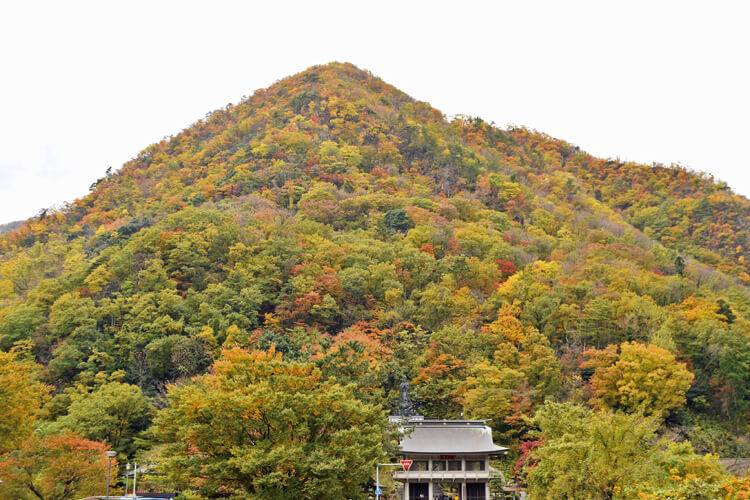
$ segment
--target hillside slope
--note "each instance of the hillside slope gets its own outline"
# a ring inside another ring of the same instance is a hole
[[[626,220],[660,242],[750,282],[749,251],[750,202],[709,177],[677,167],[648,166],[593,158],[572,145],[523,129],[499,130],[477,119],[457,119],[449,124],[438,111],[413,99],[376,78],[347,64],[333,64],[312,69],[281,81],[236,105],[214,112],[176,136],[150,146],[120,170],[99,180],[91,194],[64,210],[66,227],[77,226],[89,234],[102,226],[115,228],[136,216],[159,217],[180,208],[269,189],[274,192],[295,179],[329,181],[338,186],[357,177],[371,177],[372,168],[384,168],[412,179],[414,174],[430,176],[445,196],[465,191],[480,194],[492,173],[513,175],[516,181],[558,204],[578,209],[591,197],[624,216]],[[350,162],[328,166],[318,147],[327,140],[350,147]],[[29,243],[34,237],[24,232],[16,237]]]
[[[165,383],[204,372],[224,346],[274,347],[288,358],[318,362],[325,375],[359,385],[362,395],[388,407],[403,373],[411,379],[424,414],[439,418],[481,412],[508,443],[525,435],[523,418],[547,397],[596,404],[585,349],[635,342],[656,345],[677,358],[695,377],[684,402],[669,411],[671,425],[700,446],[731,456],[750,452],[745,434],[750,401],[749,201],[708,177],[685,170],[597,159],[564,142],[523,129],[500,130],[478,119],[459,117],[448,122],[440,112],[349,64],[331,63],[289,77],[239,103],[214,112],[173,137],[150,146],[116,172],[108,172],[87,195],[0,238],[0,349],[26,346],[46,368],[46,377],[59,390],[119,371],[151,397],[160,395]],[[471,395],[482,389],[483,380],[507,391],[509,404],[494,408],[473,408]],[[67,413],[63,398],[47,416],[51,421]]]
[[[0,235],[5,234],[9,232],[19,228],[25,224],[25,221],[15,221],[7,223],[3,224],[0,224]]]

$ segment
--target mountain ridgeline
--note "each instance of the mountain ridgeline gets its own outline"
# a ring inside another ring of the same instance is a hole
[[[88,195],[54,211],[48,211],[0,237],[0,349],[37,363],[38,380],[54,387],[36,415],[42,434],[67,429],[114,447],[123,457],[150,452],[142,437],[160,408],[180,406],[166,396],[169,384],[185,384],[192,376],[204,381],[228,371],[222,349],[243,348],[266,363],[297,363],[319,373],[320,380],[346,387],[357,401],[387,410],[394,404],[401,378],[408,376],[421,414],[438,418],[489,417],[497,440],[526,458],[530,440],[544,427],[538,410],[554,401],[598,412],[613,412],[659,419],[660,431],[702,453],[711,451],[723,456],[750,456],[750,292],[750,201],[709,176],[676,166],[646,165],[594,158],[569,143],[522,128],[500,129],[477,118],[451,118],[351,64],[333,63],[311,68],[208,115],[176,135],[148,147],[121,168],[97,180]],[[120,419],[118,439],[84,422],[82,394],[105,399],[105,391],[125,391],[139,414]]]
[[[4,224],[0,224],[0,235],[4,234],[19,228],[20,227],[24,225],[25,221],[15,221],[7,223]]]

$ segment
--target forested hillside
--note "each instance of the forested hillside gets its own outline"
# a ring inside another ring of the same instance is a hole
[[[3,224],[0,224],[0,234],[4,234],[16,229],[17,229],[24,225],[25,221],[16,221],[7,223]]]
[[[622,497],[678,495],[692,473],[707,488],[739,488],[706,452],[723,457],[749,456],[750,376],[750,201],[709,177],[678,167],[650,166],[594,158],[570,144],[521,128],[502,130],[474,117],[445,118],[440,112],[348,63],[313,67],[213,113],[174,136],[150,146],[117,171],[107,171],[86,196],[56,211],[45,212],[0,238],[0,393],[25,385],[36,388],[12,412],[28,425],[12,426],[0,444],[0,477],[16,477],[34,447],[68,446],[63,438],[116,449],[121,463],[136,456],[165,466],[159,484],[211,497],[262,498],[327,498],[336,483],[337,498],[356,497],[391,440],[382,417],[393,407],[402,375],[410,380],[419,409],[425,416],[491,418],[496,440],[513,449],[516,479],[540,496],[565,497],[553,488],[588,488],[580,478],[553,485],[539,472],[557,464],[555,419],[568,419],[572,429],[642,425],[642,444],[662,437],[644,476],[618,476],[600,487]],[[319,429],[329,458],[357,457],[322,472],[317,467],[323,452],[306,438],[274,435],[274,418],[285,425]],[[235,430],[231,425],[249,418],[267,431]],[[29,491],[20,478],[12,491],[15,499]],[[276,464],[289,462],[289,470],[276,476]],[[289,405],[304,424],[280,410]],[[214,407],[210,423],[200,414]],[[583,499],[585,489],[565,493]]]

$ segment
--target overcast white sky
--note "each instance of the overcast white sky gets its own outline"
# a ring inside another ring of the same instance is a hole
[[[84,2],[2,2],[0,10],[0,223],[25,218],[47,207],[85,195],[90,184],[110,166],[117,168],[149,144],[179,131],[211,111],[310,66],[335,60],[352,62],[450,115],[469,114],[503,126],[512,124],[528,126],[573,143],[595,155],[645,162],[677,163],[714,174],[741,194],[750,195],[750,2],[618,2],[436,2],[383,1],[371,2],[221,2],[156,1]]]

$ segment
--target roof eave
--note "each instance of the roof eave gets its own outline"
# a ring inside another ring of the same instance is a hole
[[[495,454],[505,454],[508,452],[508,448],[500,447],[501,448],[490,450],[458,450],[460,451],[450,450],[433,451],[427,450],[414,450],[402,449],[401,453],[405,454],[432,455],[458,455]]]

